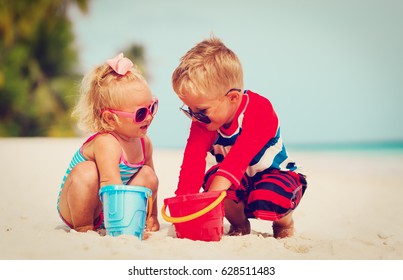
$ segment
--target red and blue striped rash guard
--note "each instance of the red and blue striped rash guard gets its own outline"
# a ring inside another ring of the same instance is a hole
[[[214,155],[220,166],[215,175],[224,177],[233,183],[232,189],[239,188],[241,179],[246,172],[247,176],[252,177],[257,173],[270,168],[285,171],[297,171],[298,167],[288,156],[281,137],[279,121],[271,103],[267,98],[251,91],[245,91],[240,106],[230,127],[226,129],[222,127],[216,131],[209,131],[200,123],[196,121],[192,122],[180,172],[178,186],[175,194],[180,195],[194,193],[198,193],[203,183],[206,166],[206,157],[208,152]]]

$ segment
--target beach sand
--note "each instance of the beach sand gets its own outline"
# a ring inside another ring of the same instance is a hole
[[[81,138],[62,139],[40,138],[1,138],[0,143],[0,170],[1,174],[0,199],[0,260],[49,260],[92,259],[96,260],[133,259],[153,260],[170,259],[174,260],[183,259],[214,259],[225,260],[229,259],[316,260],[340,260],[362,259],[366,260],[403,259],[403,153],[390,151],[354,152],[343,151],[335,152],[305,152],[288,150],[292,157],[303,165],[309,184],[305,195],[295,213],[296,235],[291,238],[277,240],[272,237],[271,223],[259,220],[252,220],[252,234],[240,237],[223,236],[221,242],[203,242],[176,238],[173,226],[160,217],[161,231],[152,234],[148,240],[142,241],[133,236],[102,236],[94,232],[82,233],[71,231],[61,222],[56,210],[56,201],[61,181],[72,155],[82,142]],[[155,167],[160,180],[159,193],[159,210],[164,198],[172,197],[176,186],[183,151],[155,149],[154,154]],[[225,220],[225,232],[230,227]]]

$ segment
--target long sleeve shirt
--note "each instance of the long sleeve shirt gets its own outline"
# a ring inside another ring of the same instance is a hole
[[[223,176],[231,182],[234,189],[239,188],[241,179],[245,173],[251,177],[262,171],[271,168],[286,171],[297,171],[297,165],[289,158],[280,133],[280,123],[271,103],[267,98],[248,90],[243,94],[241,103],[230,126],[226,128],[221,127],[216,131],[209,131],[200,123],[196,121],[192,122],[180,172],[178,187],[175,193],[179,195],[194,193],[198,193],[203,183],[206,166],[206,159],[208,151],[214,155],[216,160],[220,165],[214,176]]]

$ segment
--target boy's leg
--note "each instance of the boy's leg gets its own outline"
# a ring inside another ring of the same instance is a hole
[[[233,236],[239,236],[243,235],[250,234],[251,230],[250,222],[249,221],[245,214],[245,205],[242,199],[238,197],[239,195],[245,191],[238,192],[234,190],[231,189],[227,190],[227,195],[224,201],[225,218],[227,219],[230,224],[228,235]],[[219,168],[219,163],[209,169],[206,173],[204,180],[203,189],[207,191],[208,190],[214,174]],[[245,177],[242,181],[243,186],[247,184]]]
[[[95,162],[87,161],[76,165],[68,176],[65,183],[60,196],[59,207],[60,213],[66,222],[70,224],[72,228],[78,231],[83,232],[90,230],[94,230],[94,222],[100,215],[102,211],[102,203],[100,202],[98,194],[99,190],[99,181],[98,172]]]
[[[237,203],[233,200],[228,198],[224,200],[225,217],[231,225],[229,230],[228,235],[233,236],[238,236],[250,234],[251,230],[250,222],[246,216],[244,210],[244,205],[243,200]]]
[[[292,217],[293,211],[291,211],[291,212],[277,221],[274,221],[272,226],[273,230],[273,237],[279,239],[293,236],[294,234],[294,222]]]
[[[292,236],[294,233],[294,223],[292,215],[293,211],[298,205],[304,193],[306,186],[305,178],[298,174],[291,172],[281,172],[276,170],[272,170],[266,174],[260,175],[256,180],[254,187],[250,188],[248,196],[247,207],[247,216],[255,217],[260,219],[273,221],[273,236],[276,238],[283,238]]]

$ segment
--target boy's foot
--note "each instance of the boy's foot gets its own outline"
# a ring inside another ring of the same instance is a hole
[[[249,220],[246,220],[245,224],[241,226],[237,226],[231,225],[229,231],[227,235],[232,236],[240,236],[247,235],[251,233],[251,226]]]
[[[288,237],[292,237],[294,234],[294,221],[292,220],[290,221],[292,222],[287,225],[282,225],[274,222],[273,225],[273,237],[277,239],[287,238]]]

